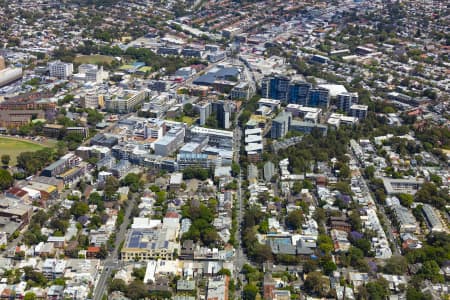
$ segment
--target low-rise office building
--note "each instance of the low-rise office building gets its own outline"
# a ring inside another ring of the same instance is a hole
[[[234,135],[232,131],[221,130],[202,127],[198,126],[194,126],[189,130],[188,134],[190,138],[192,138],[200,136],[204,136],[209,138],[208,143],[209,145],[218,147],[226,149],[233,149],[233,139]]]
[[[180,228],[178,215],[175,217],[165,217],[162,224],[156,227],[140,229],[130,229],[127,234],[124,246],[121,251],[121,259],[124,261],[130,261],[141,260],[145,261],[157,259],[161,259],[170,260],[174,259],[175,253],[179,253],[180,248],[179,243],[177,240]]]

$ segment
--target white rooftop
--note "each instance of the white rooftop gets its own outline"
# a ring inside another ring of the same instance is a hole
[[[328,89],[331,97],[337,97],[338,94],[345,93],[347,92],[347,90],[344,85],[332,84],[321,84],[317,87]]]
[[[134,217],[133,220],[132,229],[145,229],[154,228],[161,224],[161,221],[157,219],[158,220],[147,218]]]

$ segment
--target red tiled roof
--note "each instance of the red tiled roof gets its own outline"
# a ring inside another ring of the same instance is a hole
[[[166,213],[165,217],[168,218],[179,218],[179,214],[175,212],[169,212],[167,213]]]
[[[100,252],[100,247],[88,247],[87,252],[92,253],[96,253]]]
[[[11,187],[8,191],[8,193],[12,194],[18,197],[22,197],[26,195],[27,193],[27,192],[19,188],[13,187]]]

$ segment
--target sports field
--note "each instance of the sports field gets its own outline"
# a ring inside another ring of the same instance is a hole
[[[83,56],[79,56],[75,57],[74,61],[75,63],[86,64],[94,64],[111,63],[114,59],[113,57],[104,55],[81,55]]]
[[[0,155],[7,154],[11,156],[10,166],[16,165],[16,158],[20,153],[25,152],[31,152],[36,151],[42,149],[46,147],[52,147],[55,145],[54,141],[48,141],[48,140],[44,143],[40,143],[23,139],[10,137],[0,137]]]

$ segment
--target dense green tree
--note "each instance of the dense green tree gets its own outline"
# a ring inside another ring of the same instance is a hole
[[[315,271],[317,271],[319,267],[319,264],[317,260],[309,259],[305,261],[303,265],[303,269],[305,273],[309,273]]]
[[[89,228],[97,229],[98,228],[102,225],[102,221],[101,217],[97,215],[93,215],[90,219],[89,226],[90,226]]]
[[[380,189],[382,188],[375,190],[375,197],[378,202],[378,203],[382,204],[386,204],[385,203],[387,197],[385,193],[384,189]]]
[[[97,211],[100,212],[104,211],[105,208],[103,199],[101,195],[97,192],[94,192],[89,195],[88,203],[90,204],[97,205]]]
[[[314,213],[314,221],[315,219],[318,223],[322,223],[326,220],[326,216],[327,217],[324,209],[320,207],[317,207]]]
[[[40,231],[41,229],[40,227],[36,227],[36,229],[30,229],[23,234],[23,242],[27,245],[36,245],[41,242],[45,242],[47,240],[45,236],[42,235]]]
[[[406,291],[406,299],[409,300],[425,300],[429,299],[429,297],[421,292],[421,291],[411,286],[409,286]]]
[[[3,165],[8,166],[10,162],[11,158],[10,155],[6,154],[3,154],[1,157],[1,161]]]
[[[212,227],[207,227],[201,232],[201,236],[202,242],[206,245],[210,246],[213,245],[220,240],[220,238],[218,234],[216,229]]]
[[[111,176],[107,177],[104,188],[104,193],[106,198],[110,200],[112,200],[113,197],[116,193],[119,187],[119,182],[114,176]]]
[[[434,283],[440,283],[444,282],[444,278],[442,274],[439,273],[440,271],[439,265],[434,261],[433,260],[429,260],[424,262],[421,269],[419,271],[419,275],[426,279],[430,280]]]
[[[57,278],[53,280],[52,283],[53,284],[55,285],[64,286],[65,288],[66,284],[66,280],[63,278]]]
[[[49,217],[47,213],[43,210],[38,210],[32,217],[27,231],[24,233],[23,238],[23,242],[27,245],[35,245],[41,242],[43,242],[47,241],[47,236],[43,235],[41,231],[42,226],[47,222]]]
[[[13,185],[14,181],[14,179],[10,173],[7,170],[3,169],[0,168],[0,190],[4,190],[9,188]]]
[[[68,148],[66,142],[62,141],[58,141],[56,146],[57,150],[57,156],[59,157],[64,155],[68,152]]]
[[[430,173],[430,180],[438,186],[441,186],[442,184],[442,179],[441,177],[437,175],[432,173],[431,175]],[[3,162],[3,157],[2,160]]]
[[[97,253],[97,258],[102,259],[106,259],[108,255],[109,254],[105,244],[102,244],[100,248],[100,250],[98,254]]]
[[[364,169],[364,174],[369,180],[373,179],[375,174],[375,170],[376,170],[374,166],[369,166]]]
[[[94,126],[98,123],[102,121],[104,117],[103,116],[98,110],[92,109],[88,109],[86,110],[88,115],[87,117],[87,121],[89,125]]]
[[[303,187],[302,183],[299,181],[295,181],[292,188],[292,193],[295,195],[300,193]]]
[[[127,288],[126,293],[125,291],[126,296],[133,300],[136,300],[145,299],[148,295],[147,287],[146,286],[142,281],[138,280],[133,280],[135,281],[131,282]]]
[[[331,257],[323,257],[320,262],[320,266],[321,266],[325,275],[331,275],[337,268],[336,264],[332,261]]]
[[[213,213],[210,208],[206,205],[202,203],[196,203],[192,201],[189,202],[189,203],[182,208],[182,215],[189,218],[193,220],[202,219],[209,223],[213,222],[214,217]]]
[[[217,275],[226,275],[230,277],[231,277],[231,271],[229,269],[223,268],[221,270],[220,269],[218,273],[217,271]]]
[[[259,224],[258,229],[258,230],[260,233],[267,234],[269,231],[270,230],[268,221],[269,220],[265,219]]]
[[[50,221],[50,227],[55,230],[61,235],[65,234],[69,226],[69,223],[67,219],[59,218],[55,218]],[[56,233],[55,234],[56,236]]]
[[[121,279],[113,279],[111,283],[109,285],[109,290],[110,292],[117,291],[124,292],[124,294],[127,290],[127,285],[125,281]]]
[[[191,179],[195,178],[199,180],[205,180],[209,177],[209,173],[207,169],[199,168],[193,168],[190,167],[183,169],[183,179]]]
[[[250,118],[252,114],[252,112],[248,110],[244,109],[239,116],[238,120],[240,124],[245,125],[248,121]]]
[[[166,199],[167,197],[167,193],[165,191],[159,190],[161,191],[156,192],[156,202],[158,205],[162,205]]]
[[[37,299],[36,296],[36,294],[32,292],[27,292],[24,297],[23,299],[26,300],[33,300]]]
[[[314,271],[309,273],[304,283],[304,287],[307,292],[314,295],[321,297],[325,297],[327,295],[328,291],[328,280],[324,277],[322,273]]]
[[[285,222],[288,227],[295,230],[297,230],[302,227],[301,226],[304,220],[303,212],[300,210],[292,210],[286,217]]]
[[[368,297],[369,300],[382,300],[387,298],[390,294],[389,284],[384,278],[380,278],[375,281],[367,283],[365,287],[367,291]]]
[[[390,274],[398,275],[402,275],[406,273],[408,268],[408,264],[406,259],[404,256],[396,255],[394,256],[393,256],[387,260],[383,269],[385,273]]]
[[[255,261],[259,263],[270,262],[268,261],[273,261],[273,258],[272,251],[269,245],[261,244],[257,243],[254,247],[252,251],[252,256]]]
[[[317,240],[318,248],[327,254],[331,252],[334,248],[333,243],[331,239],[328,235],[322,234],[320,235],[319,235]]]
[[[127,185],[128,186],[130,185],[139,183],[140,179],[140,178],[139,174],[131,173],[130,173],[126,175],[122,182],[123,185]]]
[[[362,250],[363,253],[369,254],[369,253],[371,249],[371,243],[368,239],[364,238],[362,238],[358,239],[352,240],[352,244],[356,247]]]
[[[66,95],[62,98],[63,99],[58,100],[58,106],[64,106],[62,105],[67,104],[73,101],[75,97],[73,96],[75,95],[68,94]]]
[[[41,226],[43,226],[47,220],[48,220],[49,216],[44,210],[38,210],[38,211],[34,213],[31,220],[30,225],[37,224],[38,224]]]
[[[232,170],[232,176],[236,177],[237,176],[240,174],[240,165],[233,161],[231,166]]]
[[[71,214],[72,214],[77,218],[81,216],[86,215],[89,211],[89,207],[87,203],[79,201],[75,201],[70,210]]]
[[[68,149],[73,151],[74,150],[81,144],[84,139],[84,137],[82,134],[75,132],[64,133],[64,131],[61,132],[63,132],[62,135],[63,140],[67,142]]]
[[[33,268],[31,267],[24,267],[23,269],[25,280],[26,280],[32,283],[32,285],[37,286],[45,287],[48,281],[46,277],[41,273],[37,271],[33,270]]]
[[[343,256],[341,256],[341,261],[343,265],[347,266],[351,266],[358,270],[362,272],[368,272],[369,268],[367,263],[364,259],[365,256],[363,251],[361,249],[351,246],[347,254]]]
[[[245,228],[251,228],[256,225],[257,225],[264,219],[265,215],[261,210],[259,206],[255,205],[251,205],[246,211],[244,215],[244,221],[243,219],[244,227]]]
[[[216,230],[212,225],[212,222],[214,218],[213,210],[206,205],[201,203],[190,202],[182,208],[182,213],[183,217],[190,218],[193,222],[188,232],[183,235],[183,239],[191,239],[195,241],[202,241],[202,243],[208,246],[213,246],[221,240]]]
[[[125,176],[126,177],[122,180],[122,184],[126,186],[129,186],[131,191],[134,192],[138,192],[141,188],[142,190],[143,186],[144,182],[140,179],[140,174],[130,173]]]
[[[24,169],[27,175],[34,174],[48,164],[54,160],[54,154],[51,148],[46,148],[33,152],[24,152],[20,153],[17,157],[17,167]]]
[[[160,188],[159,187],[155,185],[151,185],[149,188],[151,191],[155,193],[160,191]]]
[[[401,204],[406,207],[411,207],[411,206],[414,202],[414,197],[412,195],[408,194],[402,194],[404,193],[400,194],[399,193],[398,197],[400,201]]]
[[[415,201],[418,202],[426,203],[430,204],[439,208],[445,207],[450,202],[450,198],[446,190],[439,190],[435,184],[430,182],[425,182],[417,192],[415,195]]]
[[[243,290],[243,299],[246,300],[255,300],[258,293],[258,288],[256,285],[252,284],[249,284],[245,286]]]
[[[185,105],[184,103],[183,110],[184,114],[188,116],[193,117],[195,114],[193,105],[190,103],[186,103]]]
[[[349,178],[350,176],[350,169],[346,163],[341,163],[338,165],[339,171],[339,178],[344,179],[344,180]]]

